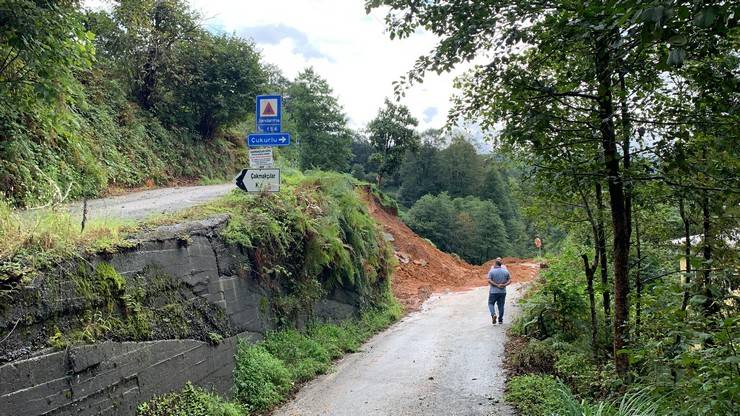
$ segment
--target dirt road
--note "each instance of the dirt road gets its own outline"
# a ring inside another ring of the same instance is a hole
[[[205,186],[194,186],[171,188],[164,188],[132,193],[119,196],[92,200],[88,200],[88,219],[116,218],[138,220],[157,214],[174,212],[186,208],[204,203],[226,194],[236,188],[233,183]],[[69,205],[71,214],[77,216],[82,214],[82,201]]]
[[[275,412],[275,416],[298,416],[321,415],[343,416],[404,415],[514,415],[512,408],[503,402],[504,372],[502,365],[505,331],[510,325],[492,326],[487,308],[487,288],[483,287],[467,291],[434,296],[419,311],[409,315],[388,330],[371,339],[362,350],[339,361],[332,373],[322,376],[306,385],[293,400]],[[517,284],[510,286],[507,301],[506,321],[510,322],[517,312],[512,303],[520,296],[523,286]]]

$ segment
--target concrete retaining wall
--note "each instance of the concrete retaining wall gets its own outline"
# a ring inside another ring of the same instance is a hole
[[[136,247],[121,253],[94,256],[84,261],[92,265],[104,261],[110,263],[130,283],[139,282],[144,289],[154,273],[167,275],[172,282],[159,283],[158,289],[146,294],[146,303],[153,308],[175,299],[188,307],[188,339],[160,339],[143,342],[108,342],[70,347],[60,352],[47,347],[49,338],[60,327],[79,320],[89,310],[91,303],[83,301],[78,288],[67,279],[63,270],[54,276],[41,276],[19,294],[15,303],[0,309],[0,348],[0,415],[133,415],[138,404],[160,394],[179,389],[188,381],[228,396],[231,388],[235,349],[239,338],[255,342],[266,331],[277,327],[270,305],[275,291],[250,266],[248,255],[237,248],[224,245],[216,236],[229,219],[221,215],[207,220],[162,227],[138,236]],[[348,289],[333,293],[313,306],[313,317],[330,320],[346,319],[358,312],[357,294]],[[226,336],[217,346],[208,341],[205,335],[215,333]],[[168,338],[168,331],[154,331],[154,338]]]

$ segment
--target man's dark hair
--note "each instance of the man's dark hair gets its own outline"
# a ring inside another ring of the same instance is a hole
[[[502,264],[502,262],[498,260],[496,260],[495,263],[497,266],[501,266]]]

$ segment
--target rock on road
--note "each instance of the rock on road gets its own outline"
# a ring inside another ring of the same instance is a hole
[[[503,399],[505,377],[502,365],[508,324],[493,326],[487,309],[487,286],[463,292],[451,293],[433,297],[417,312],[409,315],[364,345],[362,351],[348,356],[338,362],[330,373],[310,382],[299,391],[294,399],[272,414],[275,416],[299,416],[322,415],[340,416],[409,415],[515,415],[514,411]],[[514,304],[522,292],[524,286],[517,284],[508,287],[505,319],[509,324],[518,311]]]

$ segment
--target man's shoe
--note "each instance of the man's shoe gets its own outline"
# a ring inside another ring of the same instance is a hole
[[[492,324],[495,325],[497,321],[497,319],[496,315],[492,315]]]

